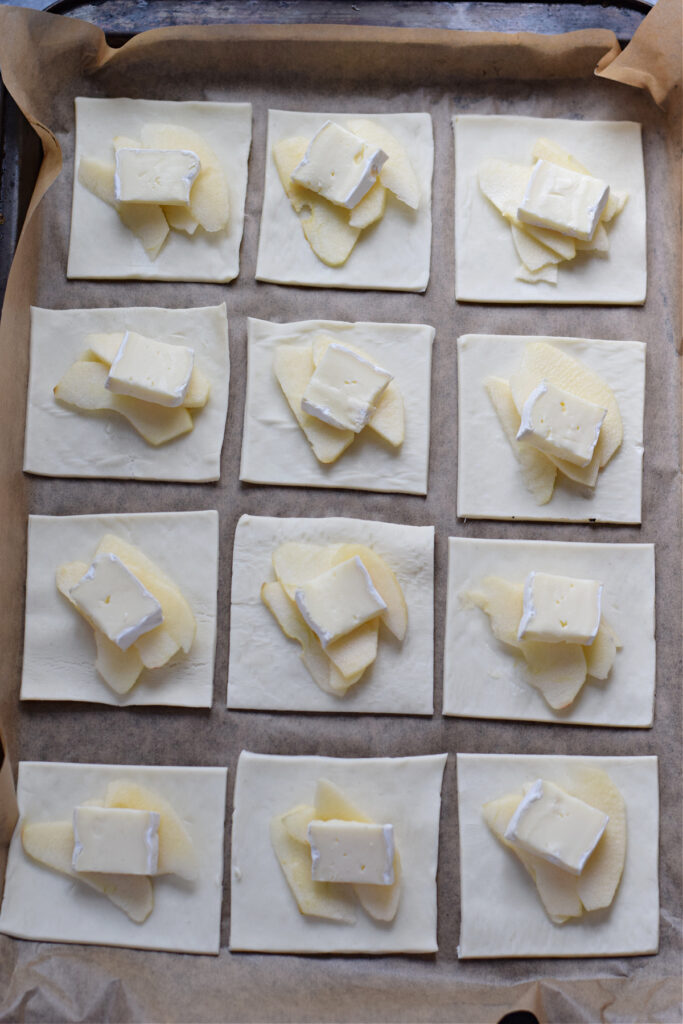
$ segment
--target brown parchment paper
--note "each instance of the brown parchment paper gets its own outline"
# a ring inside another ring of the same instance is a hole
[[[680,410],[676,348],[680,333],[680,125],[675,104],[662,112],[645,92],[593,76],[597,63],[619,53],[613,34],[600,30],[551,37],[328,26],[231,26],[150,31],[114,51],[91,24],[10,8],[0,12],[0,63],[5,83],[41,137],[45,158],[10,276],[0,330],[0,379],[4,384],[0,454],[0,714],[10,758],[156,764],[228,764],[228,813],[239,751],[364,756],[450,752],[443,788],[439,877],[439,953],[433,957],[292,957],[228,953],[230,816],[226,830],[222,947],[218,958],[27,942],[0,936],[0,1020],[193,1021],[495,1021],[512,1008],[530,1008],[542,1022],[615,1020],[672,1021],[680,1020],[680,680]],[[661,787],[661,947],[657,957],[458,962],[459,880],[455,762],[456,751],[632,755],[659,754]],[[237,519],[243,513],[279,515],[339,515],[436,526],[436,714],[431,718],[226,712],[231,544]],[[440,712],[448,535],[656,543],[658,672],[655,726],[643,731],[441,718]],[[221,516],[219,630],[213,707],[210,712],[158,708],[121,709],[54,703],[19,706],[27,515],[185,509],[218,508]],[[648,202],[649,290],[645,307],[508,307],[456,305],[453,298],[453,145],[450,117],[457,112],[639,120],[643,125]],[[456,520],[456,336],[475,331],[570,335],[648,341],[643,527],[470,522]],[[57,308],[133,305],[187,306],[225,301],[229,306],[231,365],[230,402],[220,483],[198,485],[30,478],[21,472],[28,353],[29,303]],[[251,101],[255,109],[241,274],[230,286],[141,282],[69,282],[65,279],[73,159],[73,100],[76,95]],[[430,482],[428,498],[242,485],[238,480],[246,362],[246,316],[286,320],[313,318],[419,321],[435,325]],[[254,282],[265,155],[266,112],[269,106],[354,112],[428,110],[434,119],[436,154],[431,282],[425,295],[288,288]]]

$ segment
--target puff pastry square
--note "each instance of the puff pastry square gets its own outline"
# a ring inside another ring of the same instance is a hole
[[[240,519],[236,530],[233,557],[228,688],[227,706],[236,709],[432,715],[433,709],[433,586],[434,529],[338,517],[316,519],[244,516]],[[342,699],[321,691],[299,658],[300,645],[286,637],[260,598],[261,583],[275,579],[271,554],[280,544],[293,541],[323,545],[348,542],[366,544],[383,557],[398,577],[408,608],[408,630],[401,645],[382,628],[376,661]]]
[[[148,705],[211,707],[215,651],[218,572],[218,513],[214,511],[68,516],[29,516],[24,656],[20,697],[24,700],[84,701],[115,706]],[[59,565],[71,561],[91,562],[98,544],[106,533],[113,533],[136,546],[177,583],[191,607],[197,623],[195,639],[189,653],[159,669],[145,670],[128,694],[119,695],[102,680],[95,667],[96,650],[93,629],[56,589],[55,574]]]
[[[296,485],[418,494],[427,494],[430,429],[431,358],[434,328],[419,324],[349,323],[335,321],[317,320],[280,324],[248,318],[248,371],[240,479],[252,483]],[[359,347],[380,366],[393,374],[403,397],[406,420],[406,435],[402,447],[394,448],[370,431],[363,431],[336,462],[326,465],[319,462],[295,419],[273,372],[275,349],[281,345],[301,345],[313,341],[318,334],[332,337],[335,342]]]
[[[0,931],[13,936],[41,941],[94,944],[190,953],[219,954],[224,831],[227,768],[218,767],[161,767],[41,762],[20,762],[18,773],[17,795],[20,818],[11,841],[0,920]],[[188,883],[169,875],[154,880],[154,908],[144,924],[135,923],[103,895],[32,860],[23,850],[20,831],[24,822],[70,820],[75,806],[89,799],[103,796],[109,784],[120,779],[148,788],[168,800],[179,815],[192,840],[199,859],[197,881]]]
[[[68,278],[97,279],[137,279],[183,281],[226,282],[233,280],[239,274],[239,252],[242,237],[251,133],[252,109],[250,103],[180,102],[121,98],[103,99],[78,97],[75,101],[76,115],[76,136],[71,229],[67,273]],[[168,124],[191,129],[200,135],[217,155],[227,179],[230,202],[230,217],[226,230],[208,233],[199,228],[192,237],[180,231],[172,231],[155,261],[149,258],[138,238],[123,224],[115,210],[90,192],[78,181],[78,165],[82,155],[103,160],[113,159],[113,138],[118,135],[139,139],[141,129],[148,124]]]
[[[510,519],[573,522],[641,523],[644,397],[645,393],[645,343],[631,341],[591,340],[541,336],[465,335],[458,339],[458,465],[457,516],[467,518]],[[546,505],[538,505],[523,483],[518,464],[483,384],[488,375],[507,379],[520,366],[525,346],[534,341],[544,341],[556,347],[599,375],[613,391],[622,418],[624,435],[621,446],[600,474],[592,494],[558,475],[553,495]]]
[[[42,475],[202,482],[219,479],[221,453],[227,415],[230,366],[226,309],[224,305],[191,309],[166,309],[151,307],[57,310],[31,307],[31,344],[24,459],[24,471]],[[67,370],[87,350],[86,335],[93,333],[113,333],[129,329],[168,343],[185,344],[195,349],[197,365],[210,380],[211,388],[206,407],[193,411],[193,431],[157,448],[144,440],[125,419],[113,413],[88,413],[56,402],[52,390]]]
[[[238,763],[235,787],[232,839],[231,914],[230,949],[235,950],[299,953],[430,953],[437,950],[437,920],[436,881],[442,780],[447,754],[418,757],[353,759],[307,756],[292,757],[242,752]],[[312,803],[317,780],[326,778],[341,788],[346,796],[376,822],[392,823],[402,866],[401,896],[396,918],[389,924],[373,920],[359,907],[354,925],[304,916],[300,913],[271,845],[269,827],[271,818],[301,803]]]
[[[420,292],[425,291],[429,280],[431,240],[431,198],[434,151],[432,120],[428,113],[381,114],[350,112],[343,114],[269,110],[265,183],[256,273],[257,280],[293,285]],[[379,223],[363,231],[347,261],[340,267],[329,267],[315,255],[305,238],[297,216],[283,190],[272,155],[272,146],[281,139],[296,136],[312,138],[325,121],[332,120],[342,125],[355,116],[373,120],[396,136],[406,150],[421,187],[419,210],[415,211],[388,196],[385,214]]]
[[[459,115],[453,118],[455,137],[455,209],[456,297],[458,301],[499,303],[586,304],[636,305],[645,302],[647,279],[646,228],[646,200],[643,155],[640,124],[624,121],[591,121],[510,116]],[[583,165],[613,188],[630,193],[625,208],[608,228],[610,248],[608,258],[592,257],[559,264],[558,284],[530,284],[514,279],[520,263],[513,244],[509,225],[478,188],[477,169],[485,159],[498,159],[532,166],[532,147],[539,137],[548,138],[570,152]]]
[[[469,717],[539,721],[586,725],[650,727],[653,720],[655,681],[655,557],[653,544],[588,544],[534,541],[449,538],[449,560],[444,671],[443,714]],[[477,587],[486,576],[497,575],[519,584],[533,571],[600,580],[604,585],[601,611],[623,645],[606,680],[587,680],[573,704],[566,711],[554,712],[539,692],[527,682],[524,660],[494,638],[488,616],[480,609],[462,604],[461,594]]]
[[[656,953],[658,948],[659,906],[658,876],[659,820],[658,758],[654,757],[577,757],[546,755],[457,754],[461,897],[460,958],[543,957],[591,957],[624,956]],[[542,778],[561,786],[569,784],[576,765],[603,770],[619,789],[626,803],[627,842],[624,872],[611,907],[557,927],[546,915],[533,882],[518,859],[493,836],[480,811],[486,801],[520,790],[524,784]]]

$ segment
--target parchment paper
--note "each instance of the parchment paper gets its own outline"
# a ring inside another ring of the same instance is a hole
[[[458,962],[459,892],[455,758],[450,757],[444,780],[439,873],[439,953],[433,957],[340,958],[282,957],[228,953],[229,888],[224,894],[221,953],[219,959],[21,942],[0,935],[0,1018],[4,1020],[327,1021],[495,1021],[512,1008],[531,1009],[541,1021],[680,1020],[680,595],[679,406],[676,348],[680,337],[679,114],[675,89],[664,112],[644,92],[593,76],[597,62],[608,63],[619,52],[613,34],[600,30],[550,37],[321,26],[238,26],[157,30],[112,51],[93,25],[10,8],[0,12],[0,62],[6,84],[42,139],[45,157],[10,277],[0,331],[0,378],[4,385],[0,480],[0,651],[0,713],[10,758],[152,763],[229,765],[229,810],[238,751],[359,756],[467,751],[599,754],[659,754],[661,778],[661,948],[658,956],[626,959]],[[432,719],[230,712],[225,711],[231,554],[235,523],[242,512],[276,515],[345,515],[436,526],[436,713]],[[452,719],[440,717],[448,535],[656,543],[658,672],[655,727],[648,731]],[[219,631],[213,708],[210,713],[167,709],[110,709],[52,704],[18,707],[27,514],[215,508],[221,512]],[[643,122],[648,199],[649,293],[644,308],[456,306],[453,299],[453,157],[450,118],[456,112],[627,119]],[[455,338],[476,331],[645,339],[648,343],[643,526],[636,528],[456,521],[456,423]],[[61,308],[105,305],[205,305],[228,300],[232,372],[229,414],[220,483],[200,485],[34,479],[21,474],[28,349],[28,303]],[[73,99],[77,95],[242,100],[254,103],[254,131],[240,278],[230,286],[65,281],[73,146]],[[241,485],[238,480],[248,315],[283,321],[314,318],[423,322],[435,325],[430,488],[427,498]],[[337,292],[254,283],[268,107],[328,110],[332,102],[338,111],[430,110],[434,120],[436,151],[432,277],[426,295]],[[676,29],[677,0],[660,0],[656,38]],[[667,77],[663,62],[653,57],[647,71],[654,81]],[[231,838],[226,834],[226,881]]]

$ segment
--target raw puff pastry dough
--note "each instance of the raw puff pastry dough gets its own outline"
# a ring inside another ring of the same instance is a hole
[[[658,767],[657,757],[587,757],[474,754],[457,754],[461,895],[461,925],[459,953],[460,958],[501,957],[574,957],[619,956],[657,953],[658,944],[659,904],[658,881],[659,814]],[[624,872],[611,907],[560,926],[553,925],[544,910],[531,877],[518,859],[494,837],[485,822],[480,809],[487,801],[520,790],[525,783],[542,777],[561,786],[569,784],[573,765],[596,768],[605,772],[619,789],[626,803],[627,845]]]
[[[269,110],[265,183],[256,273],[257,280],[295,285],[424,292],[429,281],[431,239],[431,195],[434,153],[432,118],[426,113],[375,114],[356,111],[343,114]],[[375,121],[394,134],[405,148],[421,186],[420,206],[415,212],[388,194],[385,214],[379,223],[363,231],[347,261],[340,267],[329,267],[315,255],[305,238],[298,217],[285,194],[272,157],[272,146],[280,139],[295,136],[312,137],[325,121],[330,119],[342,125],[355,116]]]
[[[442,778],[447,754],[418,757],[362,759],[272,756],[242,752],[237,768],[232,833],[231,922],[230,948],[234,950],[301,953],[428,953],[437,951],[437,897],[436,882]],[[393,824],[401,862],[402,880],[401,897],[396,917],[391,925],[373,920],[359,907],[353,926],[301,915],[273,851],[269,831],[270,819],[300,803],[313,802],[316,783],[323,776],[339,786],[348,798],[377,822]]]
[[[585,304],[641,304],[645,301],[647,277],[646,240],[646,205],[641,126],[633,122],[572,120],[530,117],[461,115],[453,118],[455,137],[455,202],[456,300],[461,301],[506,303]],[[608,182],[612,187],[630,193],[625,208],[608,228],[610,250],[607,259],[593,256],[559,264],[558,284],[530,284],[514,279],[520,263],[512,241],[510,226],[479,189],[476,170],[485,159],[499,159],[532,166],[531,148],[539,137],[547,137],[569,151],[596,176]]]
[[[466,335],[458,339],[458,468],[457,517],[582,522],[641,523],[641,506],[646,345],[642,342],[589,340],[537,336]],[[614,392],[623,423],[624,435],[621,446],[599,475],[592,495],[584,496],[581,488],[558,475],[553,495],[546,505],[538,505],[523,483],[518,464],[484,386],[484,379],[489,376],[507,379],[520,366],[525,345],[540,340],[548,342],[598,374]]]
[[[655,682],[655,650],[654,627],[655,597],[654,545],[641,544],[598,544],[449,538],[449,560],[444,671],[444,715],[612,726],[652,726]],[[600,580],[605,584],[602,607],[606,621],[613,627],[623,646],[606,681],[587,680],[573,704],[566,712],[553,712],[540,693],[528,683],[523,659],[494,639],[489,618],[481,609],[461,605],[461,593],[476,588],[487,575],[496,575],[521,584],[531,570]]]
[[[225,304],[191,309],[164,309],[154,307],[58,310],[31,307],[31,344],[24,461],[25,472],[54,476],[126,478],[202,482],[218,479],[228,405],[229,371],[228,327]],[[195,349],[197,365],[210,380],[211,389],[206,407],[192,411],[193,431],[157,448],[144,440],[125,419],[114,413],[86,413],[56,401],[52,390],[66,371],[87,350],[86,336],[91,333],[111,333],[130,329],[169,343],[186,344]]]
[[[339,712],[431,715],[433,711],[433,589],[434,529],[338,517],[316,519],[244,516],[239,521],[235,536],[233,560],[228,691],[227,707],[260,710]],[[286,637],[260,598],[261,583],[275,579],[271,556],[276,547],[288,540],[322,545],[347,542],[367,544],[383,557],[398,576],[408,608],[408,631],[401,645],[381,626],[377,660],[344,698],[336,698],[320,690],[299,658],[300,645]]]
[[[296,485],[418,494],[427,494],[430,427],[431,354],[435,328],[413,324],[351,323],[320,320],[281,324],[248,318],[248,371],[240,479],[253,483]],[[406,436],[402,446],[395,449],[371,431],[363,431],[335,463],[324,465],[318,461],[295,419],[273,371],[274,352],[280,344],[312,342],[318,334],[324,334],[343,344],[350,344],[363,350],[379,365],[393,374],[403,396],[406,418]]]
[[[179,952],[219,954],[227,768],[218,767],[155,767],[39,762],[19,763],[17,795],[21,817],[11,841],[0,922],[0,931],[21,938],[47,941],[97,944]],[[154,909],[144,924],[136,924],[103,895],[32,860],[23,850],[20,833],[23,821],[49,821],[70,819],[75,806],[90,798],[103,796],[108,784],[121,778],[153,790],[172,804],[189,833],[198,856],[198,880],[190,884],[171,876],[154,879]]]
[[[84,701],[116,706],[149,705],[211,707],[215,655],[218,572],[218,512],[212,511],[68,516],[61,517],[29,516],[25,630],[21,700],[43,700]],[[174,580],[191,606],[198,627],[190,653],[157,670],[145,670],[128,694],[118,695],[102,680],[95,667],[96,650],[93,629],[56,589],[55,574],[59,565],[71,561],[91,562],[100,539],[110,531],[135,545]]]
[[[239,274],[239,253],[242,236],[251,134],[252,109],[250,103],[180,102],[118,98],[100,99],[78,97],[75,101],[76,117],[76,139],[72,214],[67,277],[87,279],[135,279],[222,282],[232,281]],[[155,261],[149,258],[140,241],[122,222],[114,209],[86,189],[78,180],[78,167],[81,156],[113,160],[113,139],[117,134],[139,139],[141,128],[148,123],[173,125],[191,129],[203,137],[218,157],[227,179],[230,202],[228,229],[209,234],[199,227],[193,237],[172,230]]]

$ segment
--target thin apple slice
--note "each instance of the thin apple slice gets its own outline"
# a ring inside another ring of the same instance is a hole
[[[478,167],[477,172],[479,187],[486,197],[506,219],[517,220],[517,213],[525,192],[528,181],[532,170],[531,166],[523,165],[497,159],[490,159],[482,162]]]
[[[575,238],[563,235],[553,230],[525,223],[518,222],[517,226],[522,228],[526,233],[546,247],[552,250],[565,260],[569,261],[576,257],[577,247]]]
[[[147,876],[101,873],[77,872],[72,869],[72,858],[74,845],[73,826],[71,821],[24,823],[21,834],[24,851],[35,861],[88,886],[103,894],[137,924],[145,921],[153,909],[153,890],[150,880]]]
[[[313,881],[311,876],[312,872],[310,848],[293,838],[289,833],[281,817],[273,817],[270,823],[270,834],[272,846],[290,889],[302,914],[353,925],[356,921],[350,894],[344,886]]]
[[[587,240],[576,239],[576,247],[577,253],[587,253],[601,255],[606,255],[609,251],[609,240],[607,232],[602,223],[598,223],[592,238]]]
[[[293,414],[309,443],[317,460],[324,464],[332,463],[346,450],[355,438],[355,434],[349,430],[340,430],[304,412],[301,407],[301,401],[314,370],[311,344],[306,345],[281,345],[276,348],[273,366],[274,373]]]
[[[546,504],[552,498],[557,470],[545,455],[524,442],[517,441],[516,436],[521,422],[519,412],[515,405],[511,389],[507,381],[499,378],[487,377],[483,383],[510,446],[519,465],[523,483],[539,505]]]
[[[576,644],[551,644],[522,640],[520,644],[520,649],[527,663],[528,669],[528,680],[532,686],[539,690],[546,701],[553,710],[560,710],[569,706],[574,700],[585,682],[587,673],[586,661],[582,647]]]
[[[199,226],[199,222],[195,219],[187,208],[180,206],[170,206],[162,205],[161,208],[170,227],[175,230],[183,232],[192,237]]]
[[[622,794],[604,771],[583,766],[574,768],[570,781],[566,787],[567,791],[607,814],[609,819],[602,837],[578,878],[578,894],[586,911],[604,908],[612,903],[622,875],[626,853],[626,808]]]
[[[512,222],[511,227],[513,241],[517,254],[526,268],[534,273],[546,266],[556,264],[562,261],[563,257],[535,239],[522,227]]]
[[[184,653],[189,652],[196,634],[196,622],[191,607],[174,581],[138,548],[114,534],[109,533],[103,536],[97,548],[96,554],[115,554],[161,604],[164,627]],[[151,636],[158,630],[154,629],[144,636]]]
[[[620,412],[612,390],[599,376],[579,361],[567,355],[557,347],[545,341],[528,342],[525,346],[521,368],[512,374],[509,382],[515,407],[519,413],[531,392],[544,380],[579,397],[592,402],[607,410],[595,450],[601,468],[605,466],[620,446],[623,438],[623,428]]]
[[[82,185],[99,198],[115,209],[125,226],[139,238],[151,260],[156,259],[169,233],[169,227],[160,206],[152,204],[127,204],[116,201],[114,194],[114,178],[115,168],[114,163],[84,156],[79,160],[78,179]]]
[[[132,427],[151,445],[156,446],[166,443],[192,430],[193,426],[192,417],[184,407],[164,407],[125,396],[114,394],[106,389],[105,382],[108,375],[107,367],[99,362],[81,360],[74,363],[66,372],[54,389],[55,398],[65,404],[86,412],[115,412],[127,419]]]
[[[317,781],[314,799],[315,815],[321,820],[338,820],[355,821],[363,823],[371,823],[372,819],[368,817],[355,805],[348,799],[344,793],[336,784],[325,778],[321,778]]]
[[[369,119],[358,118],[347,121],[346,127],[372,145],[380,147],[389,157],[380,170],[378,178],[381,184],[395,195],[397,199],[415,211],[419,208],[421,196],[420,185],[405,148],[395,135],[383,126]]]
[[[515,279],[528,283],[535,284],[541,282],[548,283],[553,285],[557,284],[558,278],[558,267],[554,264],[547,265],[535,271],[531,271],[522,264],[515,273]]]
[[[227,179],[217,155],[204,138],[191,129],[174,125],[147,124],[141,129],[142,140],[144,148],[176,150],[188,150],[197,154],[200,161],[200,170],[191,189],[189,205],[189,214],[206,232],[213,233],[223,229],[228,225],[230,213],[230,197]]]
[[[308,834],[308,826],[316,817],[315,807],[311,805],[305,805],[301,804],[281,816],[281,820],[289,835],[298,842],[309,845]]]
[[[543,137],[536,140],[532,150],[532,158],[534,162],[540,159],[580,174],[589,175],[592,173],[574,157],[568,151],[558,144],[546,138]]]
[[[131,645],[127,650],[123,651],[99,630],[95,629],[96,653],[95,667],[106,683],[116,692],[121,695],[130,691],[137,681],[144,667],[140,654],[135,645]]]
[[[183,403],[183,407],[187,409],[198,409],[202,408],[207,404],[210,392],[210,381],[202,371],[194,366],[188,387]]]
[[[607,678],[615,662],[617,651],[622,646],[614,631],[602,617],[597,634],[592,644],[583,648],[587,669],[587,674],[593,678],[603,680]]]
[[[350,633],[329,644],[325,649],[325,653],[332,663],[346,680],[353,679],[357,680],[375,660],[377,655],[379,621],[375,618],[365,623]]]
[[[303,232],[309,244],[318,258],[329,266],[339,266],[346,262],[360,234],[360,230],[349,225],[349,211],[329,202],[322,197],[291,180],[291,174],[302,159],[308,147],[308,139],[300,137],[282,139],[273,146],[273,158],[284,190],[294,210],[298,214]]]
[[[502,643],[518,649],[522,646],[517,635],[523,609],[523,585],[512,583],[500,577],[486,576],[476,588],[463,593],[463,600],[472,604],[484,611],[489,618],[491,629],[496,639]]]
[[[319,545],[301,542],[287,542],[278,546],[272,554],[272,563],[277,578],[284,588],[289,598],[294,602],[296,589],[338,564],[337,558],[341,545]]]
[[[169,802],[154,792],[127,780],[116,780],[107,787],[105,798],[105,806],[109,808],[126,808],[153,811],[159,814],[160,818],[158,833],[159,837],[159,849],[157,874],[175,874],[189,881],[196,880],[198,871],[198,859],[191,837],[177,813]]]
[[[351,558],[359,556],[369,574],[375,587],[387,606],[380,616],[381,620],[398,641],[403,641],[408,627],[408,610],[401,586],[395,574],[385,561],[370,548],[365,545],[355,544],[342,544],[332,556],[332,565],[336,565]]]
[[[378,179],[371,188],[355,207],[350,210],[349,217],[349,226],[362,230],[377,222],[383,217],[386,206],[386,189]]]
[[[180,646],[163,623],[151,631],[142,635],[136,640],[134,645],[145,668],[154,670],[165,666],[176,655],[180,648]]]

